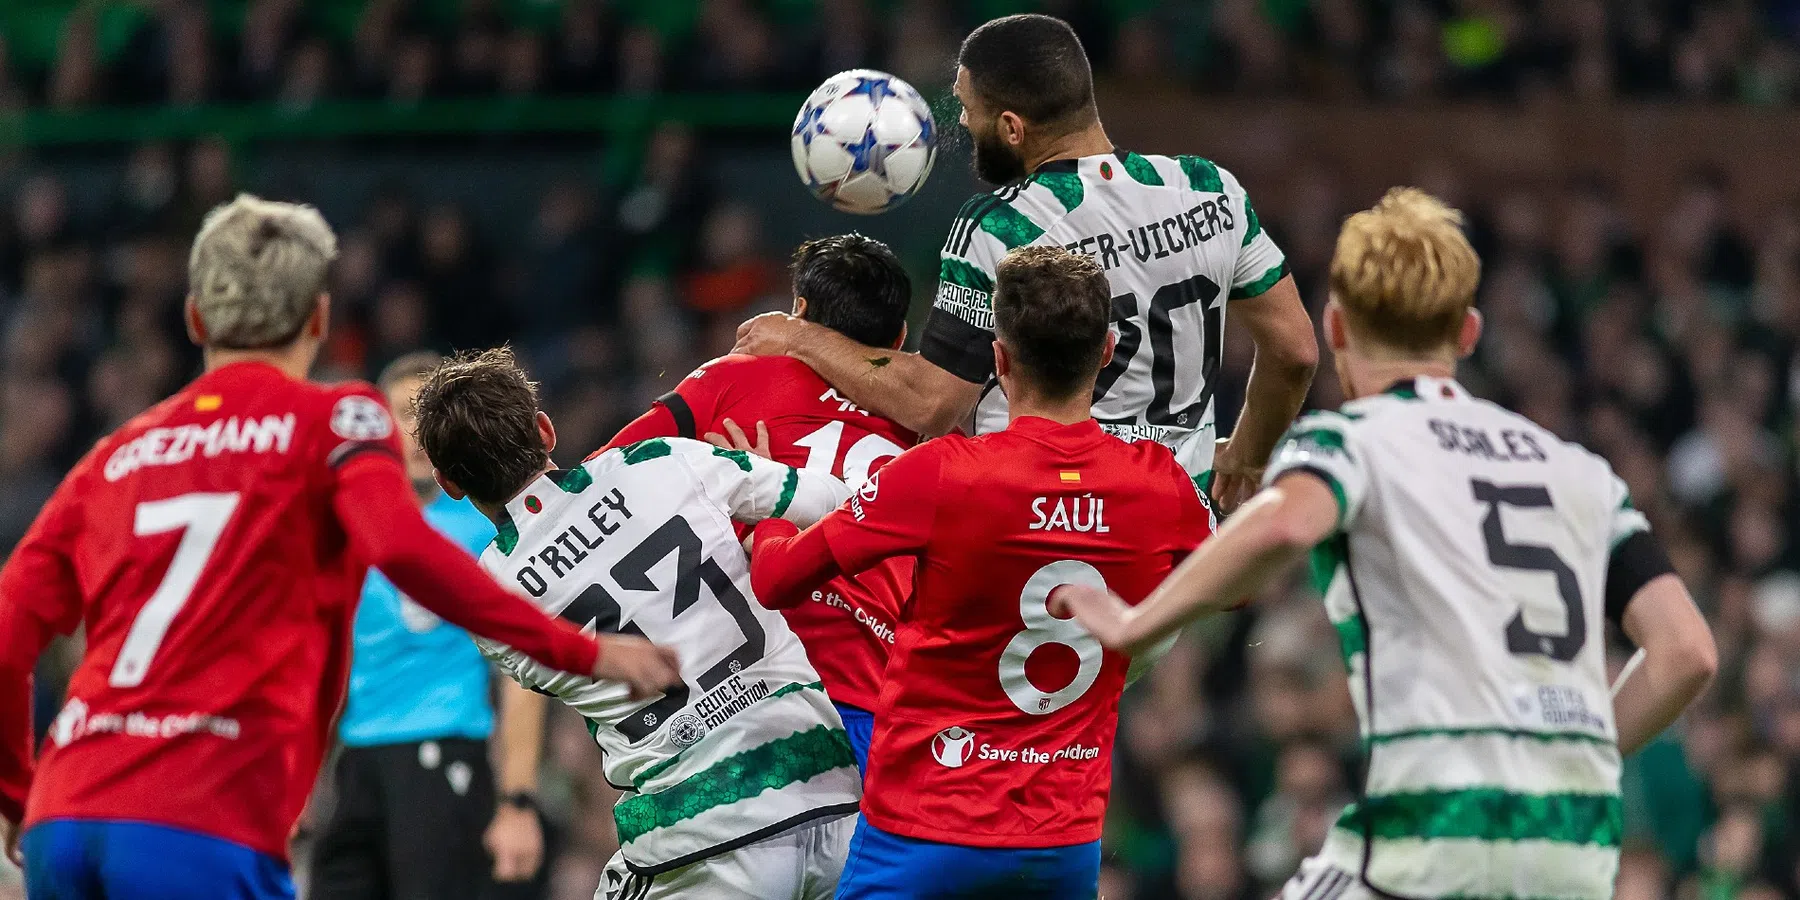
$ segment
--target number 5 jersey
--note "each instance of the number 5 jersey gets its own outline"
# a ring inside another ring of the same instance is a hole
[[[747,561],[732,523],[780,516],[805,525],[822,516],[849,493],[837,479],[691,440],[672,438],[643,441],[599,454],[576,469],[546,473],[514,497],[481,564],[555,616],[604,632],[640,634],[679,653],[684,685],[660,697],[633,700],[625,685],[556,673],[501,645],[480,643],[522,685],[556,697],[585,717],[604,758],[605,776],[623,794],[614,811],[622,853],[633,872],[655,876],[814,821],[853,814],[860,795],[860,778],[843,727],[800,643],[779,614],[762,608],[751,593]]]
[[[1340,817],[1320,857],[1387,896],[1483,898],[1525,897],[1600,900],[1611,897],[1623,828],[1618,754],[1607,675],[1603,616],[1615,619],[1653,571],[1635,563],[1651,539],[1646,521],[1604,460],[1493,404],[1472,398],[1454,381],[1421,377],[1297,422],[1274,455],[1267,480],[1301,470],[1324,480],[1340,501],[1338,531],[1314,552],[1313,573],[1340,641],[1369,758],[1364,795]]]

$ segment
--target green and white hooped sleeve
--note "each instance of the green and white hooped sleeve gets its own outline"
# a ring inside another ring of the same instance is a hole
[[[1317,412],[1301,417],[1280,441],[1265,473],[1264,486],[1272,485],[1284,475],[1304,471],[1325,482],[1336,498],[1339,508],[1337,530],[1348,528],[1359,510],[1368,487],[1368,475],[1349,429],[1350,420],[1338,413]]]

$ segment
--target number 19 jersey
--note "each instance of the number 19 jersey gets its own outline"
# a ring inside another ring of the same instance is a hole
[[[1230,172],[1201,157],[1142,155],[1118,149],[1114,153],[1048,162],[1022,181],[973,198],[962,209],[942,248],[937,297],[920,342],[923,357],[965,380],[985,385],[973,421],[975,435],[1004,430],[1008,421],[1007,403],[993,376],[993,294],[997,265],[1007,252],[1021,246],[1050,245],[1092,255],[1104,268],[1111,291],[1117,344],[1113,361],[1099,374],[1092,413],[1109,432],[1128,440],[1152,439],[1171,447],[1190,475],[1211,469],[1215,431],[1215,395],[1227,301],[1261,296],[1288,273],[1285,258],[1264,229],[1244,189]]]
[[[1091,420],[1069,425],[1023,416],[1004,431],[971,439],[953,435],[915,447],[887,464],[820,525],[839,568],[850,573],[896,555],[917,558],[914,599],[901,621],[876,714],[863,807],[866,820],[891,834],[963,846],[1035,848],[1082,844],[1099,839],[1107,797],[1118,701],[1127,677],[1128,657],[1102,648],[1077,622],[1050,614],[1047,595],[1061,583],[1108,587],[1135,604],[1210,532],[1210,516],[1167,449],[1151,442],[1128,444],[1106,434]]]
[[[503,646],[478,641],[521,685],[557,697],[587,719],[611,785],[625,792],[613,809],[622,853],[631,870],[646,877],[685,866],[806,823],[855,813],[861,781],[845,732],[797,638],[778,613],[764,609],[751,593],[747,562],[732,523],[781,516],[805,525],[821,517],[849,492],[837,479],[691,440],[651,439],[599,454],[576,469],[544,474],[505,506],[508,516],[481,562],[503,583],[515,585],[551,614],[600,631],[642,635],[679,653],[684,684],[651,701],[632,700],[625,685],[552,671]]]
[[[1621,837],[1620,764],[1606,669],[1603,616],[1616,618],[1642,582],[1613,563],[1636,542],[1650,540],[1647,523],[1605,461],[1498,406],[1472,398],[1454,381],[1419,377],[1297,423],[1275,453],[1267,480],[1301,470],[1324,480],[1340,501],[1338,532],[1315,551],[1313,570],[1338,633],[1369,758],[1364,797],[1341,816],[1320,856],[1386,896],[1603,900],[1611,896]]]

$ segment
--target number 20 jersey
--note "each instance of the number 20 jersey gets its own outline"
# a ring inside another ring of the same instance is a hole
[[[922,444],[894,459],[819,525],[841,570],[851,573],[893,556],[917,558],[914,599],[902,619],[877,710],[862,812],[871,825],[902,836],[966,846],[1033,848],[1081,844],[1099,839],[1108,794],[1119,698],[1127,680],[1128,657],[1105,649],[1073,620],[1056,618],[1047,609],[1049,591],[1065,582],[1107,587],[1135,604],[1210,532],[1210,516],[1167,449],[1151,442],[1128,444],[1106,434],[1091,420],[1067,426],[1036,417],[1021,417],[1005,431],[973,438],[952,435]]]
[[[1339,819],[1321,855],[1387,894],[1412,897],[1605,899],[1611,896],[1621,837],[1620,766],[1606,668],[1604,617],[1624,604],[1608,592],[1609,570],[1616,548],[1647,535],[1647,522],[1604,460],[1495,405],[1471,397],[1454,381],[1419,378],[1297,422],[1274,456],[1267,480],[1302,470],[1325,480],[1341,501],[1339,531],[1315,551],[1313,570],[1341,644],[1369,757],[1365,796]]]
[[[630,868],[645,876],[675,869],[811,821],[855,813],[861,782],[843,727],[802,647],[780,614],[763,608],[752,594],[746,559],[732,522],[783,516],[804,525],[815,521],[849,493],[837,479],[687,439],[652,439],[599,454],[576,469],[543,475],[507,504],[508,517],[481,561],[502,582],[529,594],[546,612],[603,631],[642,635],[679,653],[684,686],[652,700],[632,700],[625,685],[554,672],[503,646],[478,641],[521,685],[555,696],[584,717],[604,756],[605,777],[624,793],[613,809],[622,851]]]
[[[1242,186],[1230,172],[1201,157],[1142,155],[1118,149],[1114,153],[1048,162],[1022,181],[973,198],[962,208],[941,251],[938,293],[920,343],[920,354],[936,365],[985,388],[974,415],[974,434],[1002,431],[1008,423],[1007,401],[993,377],[993,292],[998,264],[1008,251],[1023,246],[1058,246],[1093,256],[1104,268],[1112,295],[1116,353],[1097,382],[1093,414],[1110,432],[1128,440],[1154,439],[1172,448],[1188,473],[1198,475],[1212,467],[1216,386],[1227,301],[1260,296],[1288,273],[1285,258],[1264,229]]]

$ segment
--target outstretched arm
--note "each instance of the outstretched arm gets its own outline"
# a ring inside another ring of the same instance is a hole
[[[1255,498],[1189,557],[1157,588],[1134,608],[1107,591],[1073,585],[1062,586],[1053,593],[1052,602],[1070,610],[1105,646],[1131,654],[1139,654],[1198,617],[1235,607],[1303,558],[1310,549],[1334,530],[1340,506],[1326,481],[1306,470],[1285,474]]]
[[[980,396],[981,384],[966,381],[916,354],[864,345],[830,329],[783,313],[769,313],[752,318],[740,326],[734,353],[766,356],[787,355],[801,360],[858,406],[871,410],[929,438],[948,433],[968,418]]]

